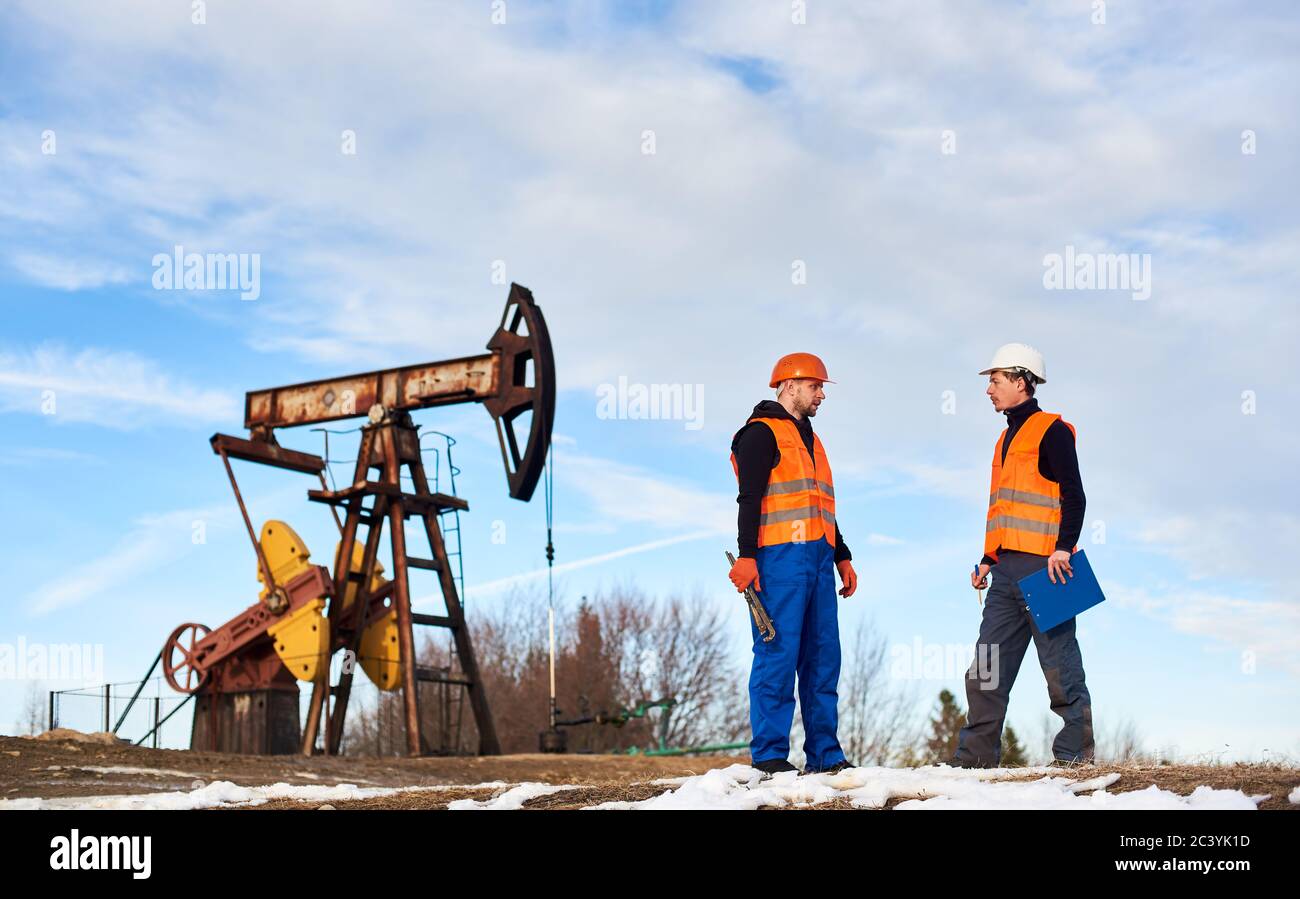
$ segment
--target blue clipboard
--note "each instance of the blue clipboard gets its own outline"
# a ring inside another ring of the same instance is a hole
[[[1071,555],[1070,562],[1074,577],[1066,577],[1064,583],[1051,583],[1046,568],[1020,579],[1018,585],[1026,601],[1029,610],[1040,631],[1046,631],[1103,602],[1105,598],[1084,551],[1080,550]]]

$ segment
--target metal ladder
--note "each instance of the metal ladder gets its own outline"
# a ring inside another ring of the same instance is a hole
[[[443,753],[458,754],[460,749],[464,702],[467,687],[443,682],[441,703],[442,715]],[[443,509],[439,514],[446,552],[463,610],[466,605],[463,570],[462,536],[458,509]],[[453,462],[452,449],[457,440],[444,432],[428,431],[420,436],[435,435],[444,439],[449,481],[449,495],[458,497],[455,480],[461,470]],[[440,492],[441,459],[439,447],[432,447],[434,492]],[[457,653],[449,651],[451,663],[446,672],[452,678],[460,675],[455,664],[458,658]],[[453,550],[451,537],[455,538]]]

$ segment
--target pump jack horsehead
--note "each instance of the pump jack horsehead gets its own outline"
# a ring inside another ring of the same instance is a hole
[[[529,290],[512,283],[500,325],[489,340],[484,354],[249,392],[244,415],[249,438],[215,434],[210,445],[224,463],[255,552],[262,589],[260,600],[214,631],[195,623],[182,624],[169,636],[162,653],[165,677],[177,691],[197,695],[193,748],[217,748],[217,733],[224,728],[222,748],[230,751],[312,753],[323,722],[325,754],[340,752],[355,660],[380,690],[402,689],[407,755],[429,754],[431,743],[421,732],[419,682],[432,682],[467,692],[477,728],[480,754],[498,754],[500,749],[442,534],[440,514],[469,508],[462,498],[430,491],[412,411],[469,402],[482,403],[495,421],[511,497],[528,502],[542,474],[550,444],[555,404],[555,369],[546,323]],[[318,476],[322,488],[308,490],[308,499],[330,506],[340,534],[332,569],[309,563],[307,547],[284,522],[267,521],[258,539],[234,477],[232,458]],[[325,458],[280,446],[276,430],[365,416],[352,484],[337,490],[327,489]],[[451,629],[460,673],[417,665],[413,624]],[[408,569],[435,571],[448,612],[445,616],[412,613]],[[406,520],[420,520],[431,548],[432,558],[408,556]],[[308,713],[299,741],[297,679],[314,684]],[[391,580],[386,579],[377,557],[386,524],[391,552]],[[337,651],[348,650],[337,685],[330,685],[330,660]],[[515,427],[528,412],[528,432],[522,443]],[[262,720],[251,719],[252,705],[267,709]],[[408,475],[415,491],[403,490],[402,476]]]

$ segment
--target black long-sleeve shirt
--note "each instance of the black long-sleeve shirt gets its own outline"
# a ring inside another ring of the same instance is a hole
[[[1059,417],[1044,433],[1039,448],[1039,473],[1045,478],[1059,484],[1061,495],[1061,508],[1062,518],[1055,549],[1070,551],[1076,545],[1082,529],[1086,504],[1078,463],[1074,434]],[[1020,428],[1031,415],[1041,410],[1036,399],[1032,398],[1006,411],[1008,431],[1002,445],[1002,460],[1004,464],[1011,442]],[[994,559],[986,553],[981,560],[981,564],[995,564]]]
[[[771,469],[778,464],[780,457],[775,436],[770,428],[758,422],[750,422],[738,431],[732,441],[732,451],[735,455],[739,482],[738,541],[739,557],[754,558],[757,553],[762,498],[767,488]],[[766,400],[755,406],[751,417],[781,418],[794,422],[809,453],[813,455],[813,432],[811,422],[807,416],[797,419],[776,401]],[[837,518],[836,531],[835,562],[851,559],[852,555],[845,543]]]

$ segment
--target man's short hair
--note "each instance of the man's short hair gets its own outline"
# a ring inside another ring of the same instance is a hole
[[[1015,368],[1011,369],[999,369],[1008,379],[1022,379],[1025,383],[1025,389],[1027,396],[1033,397],[1035,393],[1036,385],[1038,381],[1037,377],[1027,369],[1021,368]]]

